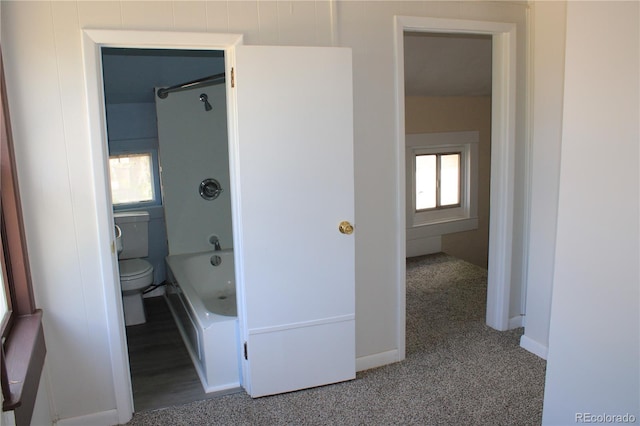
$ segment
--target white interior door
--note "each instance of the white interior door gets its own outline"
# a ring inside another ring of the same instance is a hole
[[[241,337],[246,344],[247,359],[243,359],[243,385],[252,398],[352,379],[355,375],[355,334],[354,235],[339,233],[338,226],[341,221],[354,221],[353,169],[353,122],[351,50],[342,48],[238,46],[236,50],[235,84],[237,112],[237,145],[233,154],[236,180],[236,249]]]

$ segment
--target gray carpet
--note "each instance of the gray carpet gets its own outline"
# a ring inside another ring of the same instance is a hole
[[[402,362],[358,373],[354,381],[252,400],[245,392],[163,409],[135,414],[129,425],[356,425],[537,425],[541,423],[545,362],[519,347],[519,338],[523,329],[498,332],[484,325],[486,297],[486,270],[444,254],[407,259],[407,358]]]

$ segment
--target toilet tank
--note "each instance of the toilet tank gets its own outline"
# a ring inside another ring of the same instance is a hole
[[[123,249],[118,258],[121,259],[128,259],[146,257],[148,256],[148,233],[149,213],[145,211],[125,211],[114,213],[114,222],[121,228],[122,234],[122,243]]]

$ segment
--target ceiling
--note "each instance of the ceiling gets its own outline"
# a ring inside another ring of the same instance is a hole
[[[491,96],[491,36],[406,32],[404,40],[405,74],[405,96]],[[120,49],[110,48],[103,51],[103,62],[105,89],[105,96],[107,103],[133,103],[154,102],[153,87],[165,87],[194,80],[224,71],[223,51],[177,51],[158,49]]]
[[[121,103],[154,103],[154,87],[166,87],[188,82],[208,76],[224,72],[224,60],[223,51],[152,49],[138,49],[104,48],[102,61],[105,91],[105,99],[107,104]]]

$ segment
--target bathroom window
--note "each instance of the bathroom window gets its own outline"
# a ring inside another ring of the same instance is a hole
[[[158,193],[154,179],[154,166],[155,160],[153,152],[145,152],[141,153],[126,153],[109,156],[109,165],[110,173],[112,202],[114,206],[119,207],[144,204],[158,204],[156,194]]]
[[[420,228],[425,235],[438,235],[477,228],[477,185],[479,133],[475,131],[464,132],[429,133],[406,135],[407,205],[407,226],[411,228]]]

